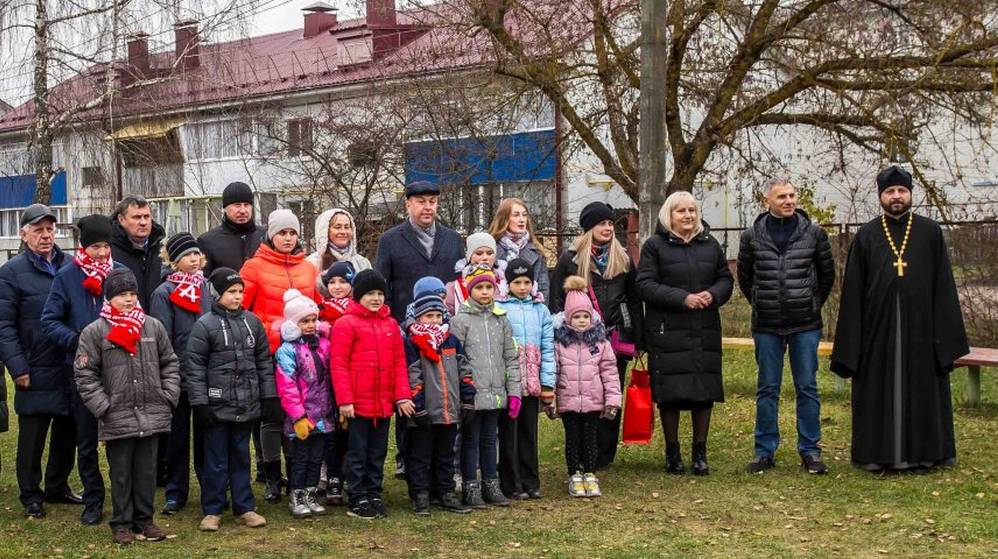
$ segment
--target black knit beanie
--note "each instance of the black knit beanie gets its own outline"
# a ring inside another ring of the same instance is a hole
[[[242,182],[232,182],[226,186],[223,192],[222,201],[223,208],[233,203],[238,203],[242,202],[252,204],[253,202],[253,191],[248,185]]]
[[[371,291],[378,290],[383,292],[387,292],[387,283],[383,276],[378,272],[372,269],[368,269],[358,273],[354,279],[353,286],[353,299],[359,302],[362,296]]]
[[[78,222],[80,245],[85,248],[99,242],[106,242],[110,243],[112,232],[111,220],[106,215],[98,214],[82,217]]]
[[[580,214],[579,222],[583,230],[587,232],[601,222],[607,220],[613,220],[613,208],[606,203],[597,201],[591,203],[584,207]]]

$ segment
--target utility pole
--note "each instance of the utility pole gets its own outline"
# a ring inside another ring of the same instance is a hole
[[[640,76],[639,181],[639,235],[643,239],[654,233],[658,213],[666,197],[666,156],[667,142],[664,112],[664,83],[668,51],[666,34],[667,26],[667,0],[641,0],[641,44],[640,48],[641,68]]]

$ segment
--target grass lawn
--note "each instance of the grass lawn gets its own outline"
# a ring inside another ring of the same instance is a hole
[[[792,386],[785,386],[781,425],[785,444],[777,456],[778,468],[757,477],[742,472],[752,453],[755,371],[750,352],[730,352],[726,355],[727,403],[716,407],[708,449],[713,473],[709,478],[666,475],[663,471],[661,429],[650,447],[623,447],[612,470],[601,475],[604,497],[588,500],[571,500],[565,491],[561,425],[541,417],[541,453],[544,500],[460,516],[436,511],[430,519],[418,519],[409,512],[402,481],[386,481],[386,498],[392,517],[369,523],[347,518],[341,508],[318,520],[292,521],[284,504],[257,506],[271,524],[260,531],[239,527],[226,516],[220,533],[204,535],[196,530],[200,515],[196,491],[187,510],[174,517],[157,517],[157,521],[177,538],[158,543],[140,543],[119,550],[111,542],[108,527],[86,528],[78,524],[79,507],[48,506],[49,517],[40,521],[23,519],[13,469],[15,433],[0,434],[4,468],[0,481],[0,557],[525,557],[993,557],[998,556],[998,480],[995,469],[998,386],[994,371],[984,371],[984,405],[974,409],[961,406],[965,375],[963,369],[953,375],[959,466],[923,475],[877,476],[849,467],[850,414],[847,393],[836,393],[826,362],[820,375],[825,455],[831,474],[820,478],[803,474],[796,464]],[[681,438],[689,439],[688,417]],[[688,465],[689,444],[684,442],[684,455]],[[104,514],[110,515],[109,497]]]

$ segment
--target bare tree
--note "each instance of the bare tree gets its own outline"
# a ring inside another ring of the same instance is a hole
[[[911,161],[917,179],[927,186],[932,202],[944,205],[944,198],[923,175],[917,157],[920,144],[931,142],[929,126],[940,117],[954,117],[971,129],[987,133],[992,123],[998,59],[997,1],[957,0],[946,2],[923,0],[817,0],[738,2],[675,0],[668,7],[669,53],[663,94],[671,173],[666,190],[690,189],[708,173],[719,154],[740,148],[747,135],[763,127],[807,127],[841,146],[855,146],[882,159]],[[637,201],[639,169],[638,152],[639,0],[446,0],[426,9],[472,39],[485,33],[490,41],[475,43],[489,52],[493,72],[531,85],[552,100],[567,124],[615,182]]]

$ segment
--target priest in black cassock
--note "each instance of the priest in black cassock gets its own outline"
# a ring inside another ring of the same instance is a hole
[[[851,246],[846,265],[831,368],[839,376],[852,379],[852,463],[858,467],[871,471],[915,469],[954,464],[956,459],[949,374],[956,360],[969,352],[960,305],[942,230],[934,220],[912,213],[912,175],[895,165],[878,174],[877,185],[884,214],[861,227]]]

